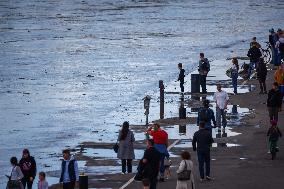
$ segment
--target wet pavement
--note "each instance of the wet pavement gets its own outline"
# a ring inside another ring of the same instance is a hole
[[[178,73],[176,63],[183,62],[188,72],[196,69],[199,51],[204,51],[213,63],[210,79],[228,80],[221,70],[226,68],[230,62],[224,60],[234,54],[243,55],[252,36],[258,31],[257,36],[260,41],[266,41],[267,29],[282,24],[282,20],[274,20],[275,16],[281,16],[283,11],[278,11],[282,4],[276,0],[271,6],[271,1],[263,1],[261,8],[256,1],[240,1],[232,2],[216,1],[208,3],[183,1],[132,1],[124,0],[116,2],[111,0],[93,1],[39,1],[35,0],[27,1],[0,1],[0,86],[0,131],[1,135],[0,148],[0,188],[5,185],[6,179],[3,175],[9,173],[9,158],[15,155],[19,158],[23,148],[28,147],[37,160],[39,170],[50,172],[57,170],[60,165],[61,150],[68,147],[73,148],[84,141],[106,142],[110,143],[116,141],[118,125],[127,120],[136,125],[144,124],[145,120],[142,99],[147,94],[153,96],[150,111],[150,121],[157,120],[159,109],[157,87],[158,80],[163,79],[167,85],[166,90],[175,92],[179,90],[178,83],[173,83]],[[170,118],[178,116],[179,96],[167,96],[165,117]],[[141,132],[136,134],[137,140],[142,140],[145,136]],[[248,92],[249,88],[240,89],[240,92]],[[210,93],[215,90],[213,86],[209,88]],[[186,88],[190,88],[188,81]],[[190,118],[195,114],[188,114]],[[218,73],[212,71],[219,69]],[[212,77],[215,73],[218,77]],[[230,93],[229,84],[227,89]]]

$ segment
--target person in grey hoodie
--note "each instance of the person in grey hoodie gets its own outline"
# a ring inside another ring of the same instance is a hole
[[[63,150],[63,158],[64,158],[62,162],[61,171],[60,183],[63,183],[63,189],[74,189],[76,184],[79,180],[78,164],[74,157],[70,155],[70,150],[66,149],[67,150]]]

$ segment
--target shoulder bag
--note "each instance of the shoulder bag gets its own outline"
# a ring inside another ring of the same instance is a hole
[[[190,180],[191,174],[191,170],[187,170],[187,164],[185,160],[184,159],[185,165],[185,167],[183,171],[177,174],[177,177],[179,181],[186,181]]]

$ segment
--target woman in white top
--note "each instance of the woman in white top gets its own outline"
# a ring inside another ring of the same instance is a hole
[[[7,174],[7,176],[9,179],[9,181],[8,181],[6,189],[23,189],[23,184],[22,186],[21,180],[24,176],[19,166],[18,167],[18,162],[16,157],[12,157],[10,160],[10,162],[12,166],[11,174],[8,176]]]
[[[182,161],[180,163],[179,167],[177,171],[177,173],[180,173],[186,169],[191,171],[190,180],[180,181],[182,180],[177,180],[177,184],[176,189],[193,189],[195,188],[193,172],[193,162],[191,160],[191,156],[189,152],[185,151],[181,154]]]

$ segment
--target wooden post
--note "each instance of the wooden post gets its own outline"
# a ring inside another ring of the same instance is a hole
[[[160,95],[160,119],[164,119],[164,87],[163,80],[159,80]]]

